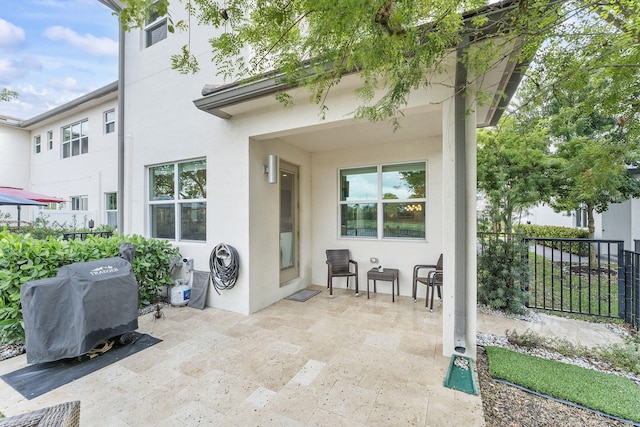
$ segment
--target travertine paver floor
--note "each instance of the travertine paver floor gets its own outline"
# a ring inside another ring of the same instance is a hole
[[[450,359],[442,356],[442,312],[439,304],[432,313],[425,311],[423,302],[400,296],[393,304],[388,294],[378,293],[368,300],[364,294],[356,298],[352,291],[336,289],[332,300],[324,287],[317,287],[322,293],[303,303],[283,300],[255,314],[247,316],[209,308],[201,311],[190,308],[165,308],[165,319],[155,320],[151,314],[141,317],[139,331],[163,339],[161,343],[30,401],[0,380],[0,412],[10,416],[72,400],[81,400],[81,426],[403,426],[483,426],[481,398],[442,386]],[[0,375],[26,366],[26,356],[0,361]]]

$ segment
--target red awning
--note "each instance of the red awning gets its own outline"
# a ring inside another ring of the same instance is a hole
[[[0,194],[3,194],[13,196],[45,203],[60,203],[65,202],[65,200],[24,190],[19,188],[13,187],[0,186]]]

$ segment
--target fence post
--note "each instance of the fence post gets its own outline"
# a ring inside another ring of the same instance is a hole
[[[625,323],[629,323],[629,320],[626,309],[627,307],[627,303],[626,299],[629,293],[625,286],[628,282],[626,275],[627,273],[625,266],[626,257],[626,253],[624,250],[624,245],[618,245],[618,318],[624,319]]]

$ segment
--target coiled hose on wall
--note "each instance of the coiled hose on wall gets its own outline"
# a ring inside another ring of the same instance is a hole
[[[220,295],[220,290],[225,290],[233,288],[237,279],[239,271],[239,258],[238,253],[232,246],[221,243],[214,247],[210,255],[209,263],[212,282],[217,293]]]

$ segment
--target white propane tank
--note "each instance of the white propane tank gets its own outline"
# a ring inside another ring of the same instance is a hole
[[[176,281],[176,285],[171,289],[171,293],[170,302],[172,306],[183,306],[187,304],[190,298],[191,287],[185,285],[180,281]]]

